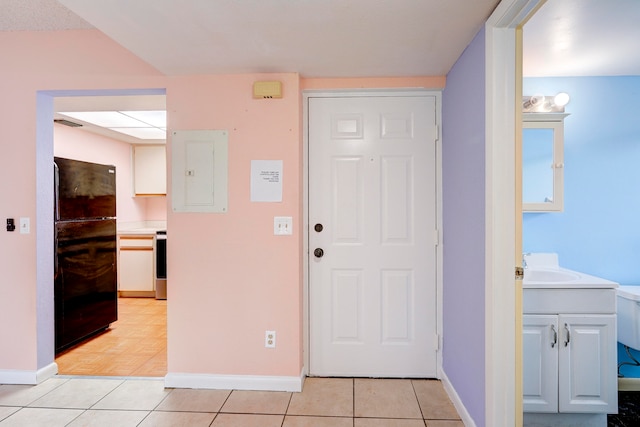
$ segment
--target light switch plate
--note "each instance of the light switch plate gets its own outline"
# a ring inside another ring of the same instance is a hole
[[[28,217],[20,217],[20,233],[23,234],[29,234],[30,232],[30,218]]]
[[[292,217],[274,217],[274,235],[292,235]]]

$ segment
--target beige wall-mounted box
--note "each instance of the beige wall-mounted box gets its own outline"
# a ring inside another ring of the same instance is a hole
[[[254,83],[253,88],[253,98],[282,98],[282,83],[278,81],[259,81]]]

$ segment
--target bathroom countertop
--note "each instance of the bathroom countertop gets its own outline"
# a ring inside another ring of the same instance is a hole
[[[594,276],[584,273],[562,268],[535,268],[526,270],[525,271],[523,283],[523,289],[614,289],[618,287],[618,283],[599,277]]]

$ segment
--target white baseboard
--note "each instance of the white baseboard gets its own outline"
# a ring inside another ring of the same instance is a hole
[[[8,370],[0,370],[0,384],[11,384],[34,385],[38,384],[52,377],[58,373],[58,365],[53,361],[52,363],[36,371]]]
[[[475,423],[466,409],[459,396],[453,387],[446,374],[441,368],[440,370],[440,379],[446,392],[448,395],[466,427],[476,427]]]
[[[188,373],[168,373],[164,378],[166,388],[216,389],[231,390],[285,391],[290,392],[301,392],[306,377],[303,370],[299,377],[287,376],[268,376],[234,375],[198,374]]]

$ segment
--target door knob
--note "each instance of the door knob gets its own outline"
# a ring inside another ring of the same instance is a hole
[[[316,248],[314,251],[314,253],[315,257],[320,258],[324,255],[324,253],[323,249],[319,248]]]
[[[315,223],[314,230],[317,232],[321,232],[323,229],[323,225],[319,223],[317,223],[316,225]]]

